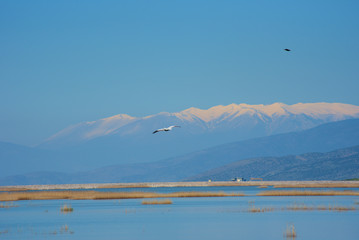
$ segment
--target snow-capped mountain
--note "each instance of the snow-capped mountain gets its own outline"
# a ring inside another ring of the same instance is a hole
[[[156,173],[164,174],[156,168],[166,168],[170,163],[172,170],[166,174],[175,174],[175,170],[182,171],[187,168],[194,172],[199,172],[212,166],[218,166],[238,160],[238,153],[248,152],[247,157],[253,157],[258,152],[266,152],[270,156],[286,146],[272,145],[257,138],[282,133],[292,132],[291,137],[286,144],[291,146],[297,142],[306,143],[310,146],[320,146],[312,150],[317,151],[324,141],[313,137],[303,138],[297,131],[305,130],[326,123],[355,118],[359,118],[359,106],[336,103],[313,103],[288,105],[280,103],[268,105],[232,104],[227,106],[217,106],[204,110],[196,108],[191,108],[175,113],[169,113],[165,112],[143,117],[132,117],[125,114],[121,114],[91,122],[85,122],[66,128],[52,136],[39,146],[31,149],[24,149],[0,144],[0,158],[9,163],[0,172],[2,176],[18,174],[22,174],[28,171],[60,171],[70,173],[86,171],[106,166],[133,164],[131,172],[133,181],[144,171],[149,171],[144,163],[151,163],[151,179],[157,179]],[[357,129],[349,124],[346,128],[347,133],[342,132],[339,122],[338,128],[333,132],[340,135],[339,139],[324,139],[333,145],[332,149],[343,147],[349,147],[350,145],[340,145],[343,136]],[[180,125],[182,128],[176,128],[169,132],[151,133],[156,129],[171,125]],[[235,143],[245,139],[251,147],[238,149]],[[324,131],[329,131],[328,128],[318,128],[317,134],[326,136]],[[299,151],[285,153],[294,154],[304,153],[299,146]],[[206,155],[209,147],[214,154]],[[120,175],[127,171],[123,168]],[[193,163],[186,166],[188,161]]]
[[[312,103],[288,105],[281,103],[275,103],[270,105],[231,104],[227,106],[217,106],[204,110],[196,108],[191,108],[175,113],[164,112],[144,117],[132,117],[125,114],[121,114],[91,122],[85,122],[66,128],[52,136],[37,148],[55,151],[51,160],[65,162],[71,162],[71,170],[100,167],[106,165],[145,162],[150,162],[177,156],[222,144],[253,138],[267,136],[275,134],[308,129],[324,123],[354,118],[359,118],[359,106],[336,103]],[[176,128],[169,132],[151,133],[156,129],[166,127],[171,125],[180,125],[182,128]]]
[[[219,134],[224,136],[212,142],[216,144],[237,140],[274,134],[311,128],[323,123],[342,120],[359,117],[359,106],[337,103],[300,103],[292,105],[288,105],[281,103],[275,103],[270,105],[262,105],[232,104],[225,106],[220,105],[204,110],[193,107],[176,113],[169,113],[165,112],[149,116],[141,117],[132,117],[125,114],[121,114],[91,122],[85,122],[66,128],[47,139],[42,145],[42,147],[49,148],[59,148],[78,145],[97,139],[116,136],[118,138],[139,138],[150,137],[150,133],[155,129],[175,124],[183,126],[176,134],[192,136],[197,135]]]

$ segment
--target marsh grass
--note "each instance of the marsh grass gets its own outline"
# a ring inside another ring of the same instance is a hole
[[[144,200],[142,201],[142,205],[160,205],[164,204],[162,205],[172,204],[172,200],[168,199],[164,199],[160,200],[154,199],[156,200]]]
[[[308,206],[304,204],[294,204],[290,206],[288,206],[285,208],[283,208],[283,210],[298,211],[307,211],[316,210],[316,208],[312,206]],[[321,205],[320,208],[317,209],[323,210],[322,206]]]
[[[357,210],[353,207],[337,206],[328,206],[328,210],[333,211],[352,211]]]
[[[24,187],[18,188],[20,187],[0,187],[0,191],[8,192],[15,191],[26,191],[31,189],[29,189]]]
[[[55,230],[48,233],[50,235],[65,234],[72,234],[75,232],[71,230],[70,230],[67,224],[63,225],[62,225],[59,231]]]
[[[9,233],[9,230],[5,229],[6,230],[0,230],[0,235]]]
[[[70,230],[67,224],[63,225],[62,225],[59,232],[61,234],[68,234],[66,233],[71,234],[75,233],[73,232],[75,231]]]
[[[352,206],[332,206],[330,205],[326,206],[322,205],[314,206],[307,205],[294,203],[295,204],[285,207],[274,208],[272,207],[257,207],[253,205],[250,205],[247,210],[244,210],[245,212],[256,213],[270,212],[277,211],[335,211],[339,212],[346,211],[354,211],[358,210],[358,209]]]
[[[60,232],[68,232],[69,229],[67,224],[66,224],[62,226],[61,227]]]
[[[277,188],[359,188],[359,181],[243,181],[239,182],[219,181],[213,181],[209,182],[207,181],[205,182],[159,182],[127,183],[102,183],[80,184],[64,184],[48,185],[6,186],[0,186],[0,191],[7,192],[15,191],[16,192],[22,191],[37,190],[51,190],[88,189],[121,188],[143,188],[166,187],[202,187],[225,186],[273,186]]]
[[[71,205],[66,205],[66,204],[62,206],[60,210],[62,213],[68,213],[73,212],[73,207],[72,209]]]
[[[261,208],[253,206],[249,208],[248,211],[248,212],[255,213],[266,212],[270,212],[276,210],[273,208],[268,208],[270,207],[265,208]]]
[[[339,206],[329,206],[331,205],[325,206],[321,205],[317,206],[308,206],[304,204],[294,204],[294,205],[286,207],[286,208],[282,210],[299,211],[340,211],[353,211],[357,209],[353,207]]]
[[[295,228],[293,224],[289,225],[288,227],[288,224],[284,233],[284,237],[287,239],[294,239],[298,236],[297,235]]]
[[[7,201],[30,200],[41,200],[62,199],[85,200],[119,199],[129,199],[152,198],[171,198],[194,197],[216,197],[239,196],[245,196],[241,193],[210,192],[185,192],[163,193],[139,192],[106,192],[94,191],[90,191],[47,191],[25,192],[10,192],[0,193],[0,201]]]
[[[16,205],[12,202],[4,202],[6,203],[1,203],[0,206],[0,208],[7,208],[18,207],[18,205]]]
[[[292,190],[288,191],[284,190],[282,191],[278,190],[274,190],[272,191],[265,191],[255,194],[258,196],[359,196],[359,192],[355,191],[310,191],[304,190],[306,191]]]

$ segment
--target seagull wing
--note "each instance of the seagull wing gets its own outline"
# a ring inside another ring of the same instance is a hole
[[[158,129],[153,132],[153,134],[154,134],[160,131],[169,131],[173,129],[171,128],[177,127],[181,127],[179,126],[170,126],[170,127]]]
[[[162,129],[158,129],[153,132],[153,134],[161,131],[165,131],[165,128],[160,128]]]

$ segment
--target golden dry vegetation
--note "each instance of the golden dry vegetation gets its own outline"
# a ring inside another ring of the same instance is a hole
[[[216,186],[214,187],[223,186],[258,186],[260,187],[273,186],[276,188],[359,188],[359,181],[243,181],[239,182],[229,181],[204,181],[202,182],[154,182],[132,183],[103,183],[81,184],[66,184],[44,185],[30,185],[8,186],[0,186],[0,191],[4,191],[8,192],[13,191],[42,190],[55,190],[84,189],[88,190],[92,189],[115,188],[142,188],[165,187],[207,187]]]
[[[322,211],[352,211],[356,210],[356,208],[352,206],[351,207],[341,206],[329,206],[331,205],[326,206],[322,205],[316,206],[308,206],[304,204],[295,204],[285,208],[284,210],[297,211],[315,211],[313,210]]]
[[[18,207],[18,205],[16,205],[12,202],[4,202],[6,203],[1,203],[0,206],[0,208],[7,208]]]
[[[288,227],[287,225],[286,231],[284,233],[284,237],[287,239],[294,239],[298,236],[297,235],[294,225],[289,225]]]
[[[172,204],[172,200],[168,199],[159,200],[155,199],[156,200],[143,200],[142,203],[144,205],[163,205]]]
[[[276,210],[273,208],[269,207],[261,208],[253,206],[249,208],[248,211],[249,212],[253,213],[266,212],[270,212]]]
[[[66,204],[62,206],[60,210],[61,212],[66,213],[73,212],[73,207],[72,209],[71,205],[66,205]]]
[[[210,192],[185,192],[163,193],[139,192],[106,192],[94,191],[90,191],[47,191],[25,192],[6,192],[0,193],[0,201],[7,201],[30,200],[39,200],[62,199],[85,200],[118,199],[128,199],[151,198],[170,198],[193,197],[215,197],[238,196],[245,196],[241,193]]]

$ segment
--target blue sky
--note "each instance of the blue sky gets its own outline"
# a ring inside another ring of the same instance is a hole
[[[268,104],[279,102],[290,104],[301,102],[339,102],[359,105],[359,1],[304,0],[266,1],[223,0],[139,1],[79,1],[74,0],[50,1],[10,1],[2,0],[0,7],[0,141],[29,145],[36,144],[65,127],[79,122],[95,120],[121,113],[139,117],[157,113],[162,111],[175,112],[191,107],[206,108],[220,104],[225,105],[233,103]],[[284,52],[283,48],[291,48],[292,52]]]

